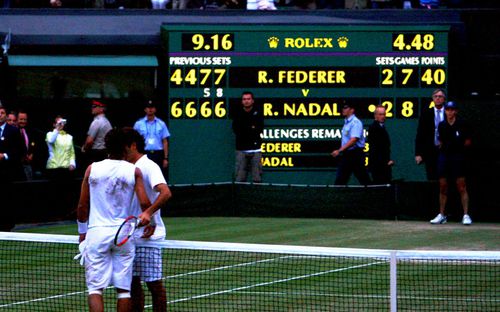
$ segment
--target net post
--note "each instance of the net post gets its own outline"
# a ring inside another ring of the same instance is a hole
[[[391,251],[390,254],[390,311],[393,312],[397,312],[397,251]]]

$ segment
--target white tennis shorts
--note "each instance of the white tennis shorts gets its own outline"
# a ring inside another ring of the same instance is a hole
[[[117,288],[130,291],[131,286],[133,262],[135,253],[135,245],[132,237],[127,243],[119,247],[114,245],[114,239],[118,227],[94,227],[89,229],[86,235],[87,245],[85,253],[85,266],[87,287],[89,291],[98,290],[105,288],[111,284]]]
[[[137,247],[134,261],[133,270],[133,276],[139,276],[143,282],[150,282],[160,280],[162,277],[162,262],[161,249],[152,247]]]

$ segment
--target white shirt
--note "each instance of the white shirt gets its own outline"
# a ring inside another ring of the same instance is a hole
[[[115,160],[107,159],[102,161],[93,163],[91,169],[89,179],[90,201],[89,228],[100,226],[118,226],[129,216],[133,214],[132,205],[132,200],[134,196],[135,180],[135,166],[123,160]]]
[[[144,186],[148,197],[151,203],[155,201],[160,194],[153,188],[160,184],[166,184],[166,181],[160,168],[157,164],[148,158],[147,155],[143,155],[134,165],[141,170],[143,176]],[[152,215],[151,225],[152,224],[156,225],[155,232],[148,240],[158,240],[165,239],[166,233],[165,226],[161,217],[160,210]],[[134,215],[139,215],[142,211],[136,195],[134,195],[133,204]],[[136,232],[136,239],[140,239],[143,234],[144,228],[139,228]]]

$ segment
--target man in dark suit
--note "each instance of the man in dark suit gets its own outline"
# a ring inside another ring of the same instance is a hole
[[[392,166],[394,162],[390,157],[390,148],[391,144],[389,135],[385,128],[386,110],[384,106],[380,105],[375,109],[374,116],[374,122],[370,126],[368,132],[369,154],[369,158],[368,167],[370,172],[371,172],[373,184],[387,184],[391,183],[392,177]]]
[[[19,110],[17,117],[18,121],[18,126],[21,137],[22,144],[24,145],[26,153],[21,157],[26,181],[32,181],[35,171],[41,172],[41,168],[45,168],[47,157],[47,153],[43,153],[43,147],[46,147],[46,144],[42,144],[42,140],[39,133],[29,126],[28,113],[23,110]]]
[[[21,157],[24,152],[19,129],[6,123],[7,115],[6,110],[0,103],[0,199],[2,202],[3,213],[5,213],[5,217],[0,223],[0,231],[10,231],[15,225],[14,217],[11,213],[16,210],[11,206],[12,198],[12,194],[10,190],[12,182],[18,180],[22,179],[22,174]]]
[[[443,106],[446,100],[446,95],[443,89],[436,89],[432,95],[434,106],[429,109],[425,108],[422,110],[418,125],[415,143],[415,160],[418,165],[425,162],[427,177],[428,180],[438,180],[437,165],[437,161],[439,152],[438,129],[439,123],[444,120],[444,111]]]

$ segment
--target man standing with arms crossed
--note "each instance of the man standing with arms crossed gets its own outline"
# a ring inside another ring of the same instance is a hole
[[[135,245],[132,239],[120,247],[114,246],[114,237],[119,227],[128,216],[135,212],[132,208],[133,194],[137,194],[143,213],[139,215],[142,225],[149,224],[152,215],[159,207],[155,203],[151,206],[144,189],[141,171],[132,164],[125,161],[126,151],[123,130],[112,130],[106,135],[105,142],[109,155],[109,159],[94,163],[88,166],[82,184],[81,193],[77,211],[78,231],[80,235],[80,242],[84,241],[85,247],[83,254],[85,266],[87,287],[89,292],[88,303],[90,312],[104,312],[104,304],[102,295],[104,288],[111,284],[117,289],[117,312],[131,312],[130,292],[132,276],[132,266],[135,253]]]
[[[134,262],[132,285],[132,301],[133,311],[144,311],[144,293],[141,284],[141,280],[146,282],[148,288],[152,295],[153,309],[154,312],[166,311],[166,294],[162,279],[162,264],[161,249],[153,247],[137,247]],[[140,169],[143,175],[144,186],[149,200],[162,208],[172,195],[159,166],[144,154],[144,139],[138,131],[128,127],[123,129],[125,137],[127,156],[126,160],[133,164]],[[159,211],[152,216],[151,224],[143,229],[136,232],[136,243],[145,242],[155,240],[165,240],[166,230]],[[133,203],[134,214],[139,214],[141,210],[139,202],[136,196],[134,196]]]

